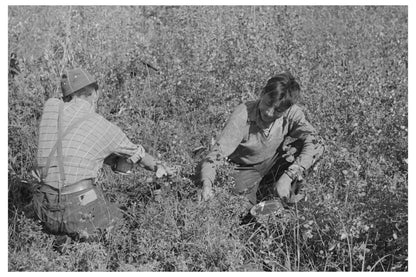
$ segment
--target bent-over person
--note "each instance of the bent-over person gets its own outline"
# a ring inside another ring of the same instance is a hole
[[[117,206],[108,202],[105,198],[100,187],[95,184],[98,172],[105,162],[116,167],[118,162],[121,166],[138,164],[148,170],[158,172],[158,176],[172,174],[171,169],[159,162],[146,152],[141,145],[133,144],[119,127],[110,122],[96,112],[97,103],[100,93],[96,80],[86,71],[80,68],[67,71],[62,77],[61,84],[63,96],[63,101],[57,98],[50,98],[45,103],[39,129],[39,138],[37,156],[37,168],[34,173],[38,176],[39,183],[35,188],[33,200],[36,214],[49,232],[60,235],[66,235],[77,238],[89,238],[98,230],[109,230],[122,216]]]
[[[246,102],[237,106],[228,121],[212,150],[201,163],[200,179],[202,186],[199,196],[201,200],[208,200],[213,197],[213,186],[216,175],[216,169],[227,157],[234,165],[233,174],[235,181],[234,194],[246,196],[248,209],[257,203],[257,194],[260,184],[266,186],[284,200],[289,200],[293,191],[292,186],[302,179],[307,171],[322,155],[324,148],[322,140],[312,125],[307,121],[301,108],[296,104],[300,96],[300,86],[289,72],[284,72],[268,80],[258,100]],[[291,141],[290,145],[286,145],[285,141]]]

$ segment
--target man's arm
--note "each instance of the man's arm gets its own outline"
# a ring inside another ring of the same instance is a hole
[[[166,175],[170,175],[174,174],[173,170],[168,167],[161,162],[154,158],[153,156],[146,152],[144,148],[140,145],[133,144],[122,131],[119,127],[115,125],[110,123],[112,138],[110,145],[112,146],[110,150],[112,154],[105,159],[104,162],[111,165],[113,170],[120,173],[128,173],[137,165],[142,167],[148,170],[155,172],[158,177]]]

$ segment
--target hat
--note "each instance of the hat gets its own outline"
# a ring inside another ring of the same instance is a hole
[[[61,84],[63,95],[65,97],[74,93],[85,87],[93,84],[96,90],[98,89],[98,85],[94,77],[84,70],[80,68],[76,68],[71,70],[66,70],[66,72],[62,75]]]

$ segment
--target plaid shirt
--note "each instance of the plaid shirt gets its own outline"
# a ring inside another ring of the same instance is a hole
[[[77,98],[69,102],[64,104],[62,126],[62,133],[69,126],[80,118],[85,116],[86,119],[73,128],[69,133],[62,138],[62,145],[63,161],[65,176],[65,186],[73,184],[84,179],[96,178],[98,171],[102,166],[105,158],[111,154],[128,157],[135,163],[144,157],[145,152],[142,146],[133,144],[126,136],[121,129],[93,111],[91,105],[87,101]],[[55,98],[50,98],[45,104],[39,129],[39,139],[37,157],[38,166],[42,169],[46,166],[47,160],[50,153],[57,140],[57,125],[60,100]],[[58,189],[60,179],[57,156],[57,150],[50,164],[48,174],[43,181],[47,184]]]
[[[299,106],[295,105],[291,106],[281,117],[275,120],[269,129],[262,128],[258,107],[259,101],[250,101],[238,106],[232,114],[213,149],[204,160],[202,164],[200,178],[208,180],[213,183],[216,175],[215,168],[227,157],[233,162],[240,165],[252,165],[260,163],[273,156],[276,152],[278,148],[284,141],[287,136],[303,140],[303,150],[293,163],[302,171],[311,167],[314,162],[322,155],[323,147],[323,143],[313,126],[307,121],[304,114]]]

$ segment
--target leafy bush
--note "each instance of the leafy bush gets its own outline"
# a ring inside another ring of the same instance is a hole
[[[22,73],[9,80],[8,156],[9,220],[9,271],[240,271],[255,270],[278,271],[408,271],[408,199],[407,182],[408,105],[407,98],[408,70],[408,11],[406,6],[173,6],[9,6],[9,51],[17,54]],[[110,199],[120,205],[126,215],[117,230],[101,241],[92,243],[70,242],[63,253],[53,250],[54,236],[41,232],[41,226],[33,217],[30,206],[30,170],[35,160],[38,124],[45,99],[59,95],[59,77],[64,67],[84,67],[97,77],[102,93],[99,112],[124,130],[132,140],[158,152],[163,159],[180,167],[178,177],[171,181],[161,201],[155,201],[155,189],[166,184],[152,180],[150,172],[139,171],[131,176],[117,176],[104,167],[98,181]],[[210,203],[196,204],[195,166],[202,156],[193,154],[192,149],[199,146],[209,147],[235,106],[242,101],[255,99],[267,79],[282,70],[290,70],[301,82],[303,103],[308,118],[326,140],[326,153],[308,176],[304,199],[293,210],[293,220],[275,220],[264,226],[239,225],[242,200],[229,194],[232,183],[227,166],[219,171],[216,185],[216,198]]]

